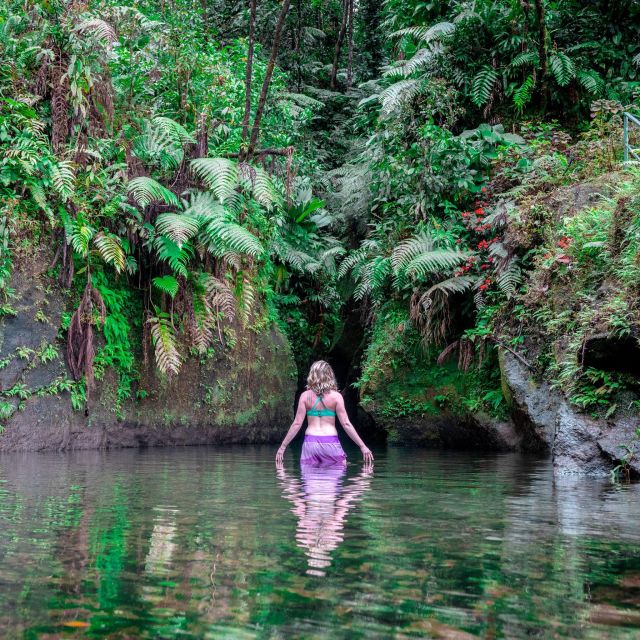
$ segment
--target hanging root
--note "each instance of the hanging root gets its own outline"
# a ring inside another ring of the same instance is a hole
[[[103,324],[106,316],[106,311],[103,299],[98,291],[88,281],[78,307],[72,317],[68,333],[67,346],[67,362],[71,373],[75,380],[79,380],[84,374],[88,394],[94,380],[93,364],[95,353],[93,338],[93,324]]]

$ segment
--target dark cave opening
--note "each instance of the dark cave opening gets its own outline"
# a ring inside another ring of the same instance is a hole
[[[640,378],[640,343],[634,336],[618,337],[605,334],[599,334],[585,339],[579,355],[585,369],[590,367],[604,371],[624,373]]]

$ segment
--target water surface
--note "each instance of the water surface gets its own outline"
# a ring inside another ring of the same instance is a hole
[[[368,638],[640,638],[640,486],[614,486],[604,480],[554,479],[548,461],[512,455],[489,455],[392,449],[378,452],[373,474],[352,462],[346,471],[301,469],[290,452],[284,472],[275,471],[271,446],[45,454],[17,454],[0,456],[0,638]]]

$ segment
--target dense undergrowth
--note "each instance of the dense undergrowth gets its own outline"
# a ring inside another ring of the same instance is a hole
[[[369,329],[359,385],[365,403],[387,418],[437,412],[506,414],[500,389],[497,349],[509,350],[562,389],[579,408],[608,415],[637,406],[637,380],[633,373],[602,369],[584,360],[592,337],[638,340],[638,174],[632,166],[621,169],[622,110],[638,111],[640,83],[638,4],[570,1],[417,3],[410,0],[365,1],[235,3],[182,0],[133,3],[53,0],[28,4],[10,0],[0,8],[2,70],[0,74],[0,284],[3,315],[12,315],[11,263],[37,246],[51,246],[51,274],[68,297],[62,328],[74,406],[81,409],[94,380],[111,368],[118,374],[118,404],[132,395],[140,362],[152,357],[161,374],[175,377],[188,356],[206,358],[221,349],[234,350],[238,328],[258,332],[275,322],[289,335],[301,372],[312,358],[330,355],[344,327],[346,301],[355,300]],[[599,178],[603,198],[565,210],[552,193]]]

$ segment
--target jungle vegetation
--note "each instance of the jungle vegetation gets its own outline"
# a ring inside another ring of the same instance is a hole
[[[638,338],[640,187],[634,165],[621,166],[622,111],[640,111],[640,5],[637,1],[463,0],[444,2],[349,0],[138,0],[126,3],[109,0],[7,0],[0,8],[0,281],[3,315],[12,314],[11,266],[17,255],[43,243],[53,248],[51,271],[73,302],[64,324],[67,360],[77,394],[83,395],[108,366],[116,369],[124,396],[136,381],[135,352],[153,359],[161,375],[176,376],[188,355],[234,348],[233,322],[257,332],[276,322],[288,333],[301,368],[312,358],[327,355],[340,336],[349,310],[356,309],[368,331],[359,390],[371,399],[381,382],[411,369],[413,396],[400,388],[383,410],[392,416],[441,408],[461,399],[466,410],[503,411],[495,349],[503,347],[564,388],[578,406],[591,411],[616,412],[618,390],[637,390],[633,376],[586,367],[576,354],[596,323],[598,332]],[[559,220],[543,198],[555,189],[615,173],[608,199],[575,217]],[[425,398],[425,382],[446,390]]]

